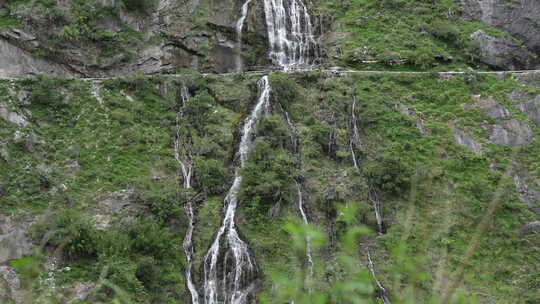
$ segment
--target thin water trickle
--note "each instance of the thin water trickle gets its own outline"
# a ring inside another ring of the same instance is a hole
[[[243,127],[238,152],[240,159],[240,166],[236,168],[234,181],[225,199],[225,215],[222,223],[211,246],[204,259],[204,298],[206,304],[228,303],[233,304],[241,304],[246,303],[249,296],[253,293],[256,270],[255,262],[249,251],[247,244],[241,240],[236,229],[235,216],[238,201],[237,197],[242,178],[239,170],[244,166],[253,143],[252,137],[256,123],[260,117],[269,111],[270,86],[268,80],[268,76],[264,76],[258,81],[261,92],[258,102],[253,110],[246,120]],[[217,267],[220,262],[222,267]]]
[[[313,268],[314,264],[312,256],[311,240],[308,235],[308,237],[306,237],[306,254],[309,267],[309,275],[308,279],[311,279],[313,276]],[[301,186],[299,183],[296,183],[297,187],[298,201],[298,207],[303,221],[306,226],[309,224],[306,214],[303,207],[303,198]]]
[[[181,134],[180,121],[182,117],[182,110],[190,98],[189,92],[186,86],[182,86],[180,91],[181,99],[181,109],[177,112],[176,121],[176,135],[174,139],[175,153],[175,158],[180,166],[183,179],[182,186],[185,189],[191,189],[192,169],[192,164],[191,155],[188,153],[182,153],[181,140]],[[192,279],[192,273],[191,275],[193,251],[192,238],[194,227],[194,215],[193,206],[191,200],[188,200],[184,207],[188,220],[188,227],[183,242],[183,247],[187,262],[185,273],[188,289],[191,295],[192,304],[199,304],[199,296]]]
[[[241,10],[241,15],[237,22],[235,27],[236,31],[237,38],[236,49],[236,69],[239,73],[243,70],[242,55],[241,57],[242,51],[242,36],[244,24],[247,17],[248,11],[249,6],[252,0],[248,0],[242,5]]]

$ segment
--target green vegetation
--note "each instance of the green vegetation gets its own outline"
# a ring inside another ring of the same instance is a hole
[[[368,0],[349,0],[345,1],[323,1],[319,9],[320,13],[329,14],[336,18],[341,29],[332,35],[343,35],[347,38],[337,40],[336,50],[327,50],[341,55],[338,64],[345,65],[360,69],[379,69],[391,67],[397,69],[421,69],[432,70],[457,69],[469,66],[478,67],[478,44],[469,37],[476,30],[481,29],[495,36],[508,35],[504,32],[475,22],[464,21],[460,19],[461,14],[459,3],[450,0],[436,1],[428,1],[416,0],[411,1],[391,0],[382,1]],[[379,64],[363,63],[376,60]]]
[[[149,13],[149,12],[155,4],[157,2],[154,0],[122,0],[122,2],[125,6],[127,10],[132,11],[134,11],[142,14]]]
[[[491,144],[487,126],[498,122],[475,106],[478,99],[493,98],[509,109],[510,117],[526,121],[507,94],[517,88],[532,94],[540,94],[540,87],[519,85],[511,76],[501,78],[471,73],[442,79],[438,74],[404,75],[354,75],[330,78],[320,73],[272,74],[271,113],[257,122],[253,148],[243,169],[237,225],[255,255],[262,277],[260,300],[264,303],[281,303],[293,299],[298,303],[376,303],[374,282],[366,268],[368,248],[378,277],[395,303],[443,303],[446,294],[450,303],[480,303],[489,297],[495,303],[536,303],[538,234],[520,235],[517,230],[537,217],[519,200],[512,179],[505,174],[509,165],[517,161],[533,180],[540,178],[537,141],[517,149]],[[0,103],[19,113],[26,113],[30,125],[24,128],[0,120],[1,213],[48,214],[32,228],[34,238],[45,246],[39,253],[9,262],[23,277],[25,289],[35,296],[48,289],[38,282],[49,275],[43,264],[46,256],[57,255],[60,263],[54,273],[57,286],[68,293],[76,282],[89,282],[98,286],[87,299],[91,303],[121,301],[128,303],[185,303],[189,296],[184,285],[182,240],[187,224],[182,205],[190,198],[196,208],[193,275],[196,282],[201,278],[201,263],[221,219],[223,203],[238,161],[236,154],[241,125],[257,99],[256,76],[203,76],[187,72],[179,77],[136,77],[112,79],[98,83],[42,77],[0,83]],[[482,154],[475,154],[456,144],[451,127],[461,129],[482,144]],[[368,189],[375,189],[379,195],[387,233],[379,236]],[[193,165],[192,189],[181,189],[182,179],[174,152]],[[299,224],[297,184],[302,188],[304,208],[312,225]],[[315,264],[312,279],[307,274],[305,237],[309,236]],[[351,146],[353,96],[360,138],[359,143]],[[400,113],[397,102],[409,109],[411,117]],[[15,101],[22,91],[29,93],[26,102]],[[351,148],[355,153],[360,169],[353,168]],[[540,129],[530,122],[535,137],[539,139]],[[187,91],[191,97],[184,105],[182,95]],[[174,139],[179,140],[179,150],[175,152]],[[16,131],[27,135],[14,139]],[[424,135],[417,128],[420,121]]]

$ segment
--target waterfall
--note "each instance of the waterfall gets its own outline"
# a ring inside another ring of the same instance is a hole
[[[185,273],[188,289],[191,295],[192,300],[192,304],[199,304],[199,296],[192,279],[191,271],[192,267],[193,247],[192,242],[192,238],[194,226],[194,215],[192,203],[191,201],[188,201],[184,207],[188,218],[188,227],[183,242],[183,248],[186,256],[187,264],[186,268]]]
[[[100,82],[98,81],[92,81],[92,88],[91,92],[93,97],[97,100],[100,105],[102,105],[104,102],[102,97],[99,91],[100,89]]]
[[[354,167],[359,170],[356,155],[354,150],[354,146],[360,146],[360,139],[359,130],[357,124],[357,119],[355,111],[356,105],[356,96],[353,95],[353,102],[351,112],[351,123],[353,131],[353,137],[349,143]],[[375,189],[369,186],[368,193],[368,198],[372,203],[374,211],[378,229],[378,234],[384,234],[384,228],[381,210],[381,203],[376,193]]]
[[[234,181],[224,201],[225,205],[225,214],[221,225],[211,246],[204,259],[204,298],[206,304],[228,303],[233,304],[242,304],[247,302],[249,296],[253,291],[256,272],[256,266],[246,243],[240,239],[235,224],[235,215],[238,201],[237,197],[242,177],[239,170],[245,165],[252,143],[252,137],[255,125],[260,116],[269,111],[270,86],[268,80],[268,76],[264,76],[258,82],[261,92],[258,102],[253,110],[246,120],[243,127],[238,152],[240,159],[240,166],[236,168]],[[222,262],[222,267],[218,268],[218,262]],[[228,268],[229,261],[232,267]],[[224,248],[221,247],[223,241]],[[217,272],[221,272],[220,277]]]
[[[311,279],[313,276],[313,267],[314,265],[312,255],[311,240],[308,235],[306,239],[306,253],[307,259],[309,266],[309,275],[308,279]],[[306,226],[309,224],[306,214],[303,208],[303,199],[302,192],[300,184],[296,182],[297,187],[298,201],[298,207],[303,221]]]
[[[248,0],[242,5],[241,10],[241,15],[237,22],[235,27],[236,31],[237,38],[236,51],[236,63],[235,61],[237,71],[240,72],[243,70],[242,57],[241,58],[242,50],[242,33],[245,20],[247,16],[249,5],[250,4],[252,0]]]
[[[386,289],[383,286],[377,278],[375,274],[374,265],[373,261],[372,261],[369,249],[367,249],[368,267],[369,270],[377,286],[378,292],[378,297],[386,304],[391,304],[391,303],[388,297]]]
[[[183,115],[183,109],[190,98],[189,92],[186,86],[182,85],[180,93],[181,99],[181,107],[177,113],[176,118],[176,135],[174,139],[175,157],[180,166],[183,179],[182,186],[185,189],[191,189],[192,169],[192,156],[190,152],[184,153],[181,152],[182,148],[180,141],[181,141],[181,134],[180,121]],[[188,200],[184,206],[185,211],[188,219],[188,227],[183,242],[183,247],[187,262],[185,273],[188,289],[191,295],[192,304],[199,304],[199,296],[192,279],[191,273],[193,252],[192,238],[194,226],[194,214],[192,201]],[[182,154],[188,154],[183,156]]]
[[[353,137],[350,141],[350,148],[353,160],[353,164],[355,168],[359,170],[359,168],[353,146],[360,145],[360,139],[359,130],[357,124],[357,119],[355,111],[356,105],[356,96],[353,95],[353,102],[351,112],[351,121],[353,132]],[[377,224],[378,228],[378,232],[381,236],[384,232],[384,229],[382,217],[380,210],[381,203],[377,196],[376,191],[369,185],[368,194],[368,199],[372,202],[375,214]],[[370,249],[366,249],[366,253],[368,261],[368,265],[367,265],[371,275],[377,286],[378,296],[385,304],[391,304],[387,294],[386,290],[377,278],[375,273],[374,266],[369,250]]]
[[[270,58],[273,63],[281,66],[284,70],[312,64],[318,54],[318,46],[314,38],[313,29],[308,10],[301,0],[264,0],[265,17],[268,35],[270,54]]]
[[[374,190],[372,186],[369,186],[368,193],[368,197],[369,199],[372,203],[374,210],[379,235],[385,234],[384,233],[384,226],[382,217],[381,212],[381,203],[376,193],[375,188]]]

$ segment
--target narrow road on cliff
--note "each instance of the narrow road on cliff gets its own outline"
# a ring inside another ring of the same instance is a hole
[[[229,76],[241,74],[244,75],[265,75],[271,73],[288,73],[290,74],[306,72],[319,72],[339,76],[350,74],[367,75],[373,74],[394,75],[434,74],[443,75],[457,75],[474,73],[475,74],[499,75],[512,74],[540,74],[540,70],[519,70],[497,71],[477,71],[473,70],[469,71],[400,71],[376,70],[351,70],[335,68],[337,69],[321,69],[314,68],[310,69],[297,69],[286,71],[267,69],[269,70],[261,70],[240,72],[218,73],[201,73],[202,76]],[[85,81],[101,81],[109,79],[128,77],[136,75],[146,77],[158,76],[163,77],[169,77],[173,78],[182,76],[182,74],[143,74],[141,75],[135,74],[127,75],[105,77],[65,77],[72,79],[77,79]],[[10,77],[0,77],[0,80],[14,81],[27,78],[35,77],[33,74],[32,76]]]

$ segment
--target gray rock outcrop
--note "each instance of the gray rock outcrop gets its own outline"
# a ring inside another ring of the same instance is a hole
[[[19,278],[16,272],[12,267],[6,266],[0,266],[0,303],[11,304],[22,304],[23,300],[21,290],[21,286]]]
[[[5,105],[1,104],[0,105],[0,118],[8,122],[19,126],[24,127],[28,126],[29,124],[27,120],[24,116],[9,109]]]
[[[458,129],[454,129],[453,134],[454,138],[458,144],[464,147],[472,152],[476,154],[481,154],[482,150],[482,148],[481,144],[476,141],[473,137]]]
[[[3,215],[0,215],[0,264],[10,260],[22,257],[31,253],[32,244],[27,234],[28,230],[31,225],[32,221],[30,221],[21,217],[15,217]]]
[[[409,109],[406,105],[402,104],[398,99],[396,102],[396,106],[400,113],[401,113],[415,120],[415,124],[421,135],[427,135],[427,131],[425,129],[424,124],[420,118],[416,113],[415,111]]]
[[[526,235],[536,233],[540,233],[540,221],[534,221],[536,222],[531,222],[525,225],[521,228],[520,227],[519,233],[522,235]]]
[[[536,125],[540,127],[540,95],[539,95],[534,98],[533,99],[526,102],[521,103],[516,106],[519,110],[523,112],[527,118],[533,121]]]
[[[50,62],[32,55],[26,51],[12,44],[6,40],[0,37],[0,77],[15,77],[23,75],[31,75],[39,73],[45,73],[68,77],[76,75],[66,68],[58,64]]]
[[[538,205],[540,202],[540,191],[535,189],[533,184],[529,183],[527,180],[527,175],[522,172],[518,172],[520,173],[515,174],[513,178],[520,201],[524,203],[535,213],[540,214],[540,205]]]
[[[517,1],[497,0],[460,0],[465,19],[479,21],[487,25],[496,27],[506,31],[516,38],[523,42],[532,53],[540,56],[540,2],[536,0],[521,0]],[[534,62],[531,62],[528,68],[532,68],[538,65],[538,59]]]
[[[516,70],[525,69],[532,66],[532,62],[536,59],[523,44],[510,37],[497,37],[491,36],[481,30],[478,30],[471,35],[472,39],[478,42],[480,50],[481,60],[484,63],[494,68],[508,70]]]
[[[235,57],[237,56],[235,27],[242,2],[209,0],[205,5],[209,7],[201,13],[194,14],[199,4],[199,0],[176,1],[168,0],[156,1],[142,13],[131,10],[116,0],[91,1],[90,6],[97,10],[104,8],[116,12],[114,14],[97,18],[90,33],[75,33],[76,37],[71,37],[62,31],[62,27],[48,19],[40,10],[40,5],[23,4],[18,6],[11,5],[9,14],[23,21],[19,27],[0,31],[0,77],[15,77],[43,73],[64,76],[110,77],[131,74],[140,74],[172,73],[184,68],[193,68],[206,72],[228,72],[234,68]],[[254,52],[250,45],[266,43],[266,34],[262,5],[254,1],[250,8],[244,29],[246,33],[243,45],[246,67],[266,62],[266,56],[246,56]],[[72,1],[64,1],[58,8],[57,13],[70,24],[76,24]],[[139,33],[129,37],[129,44],[118,38],[130,31]],[[257,53],[267,52],[262,48],[257,48]],[[112,54],[107,48],[117,48]],[[97,33],[105,36],[93,37]]]
[[[527,123],[516,119],[512,119],[508,120],[504,120],[492,126],[491,125],[491,130],[489,140],[496,144],[500,145],[517,147],[518,146],[522,146],[530,144],[534,139],[532,130]]]
[[[145,208],[141,204],[137,204],[138,194],[134,189],[125,189],[114,192],[108,194],[98,202],[96,207],[92,214],[93,221],[96,228],[103,230],[120,221],[130,221],[135,216],[143,213]]]
[[[488,116],[495,119],[499,119],[510,116],[511,113],[510,113],[508,109],[492,98],[482,99],[478,98],[478,99],[475,104],[478,108],[479,108]]]

